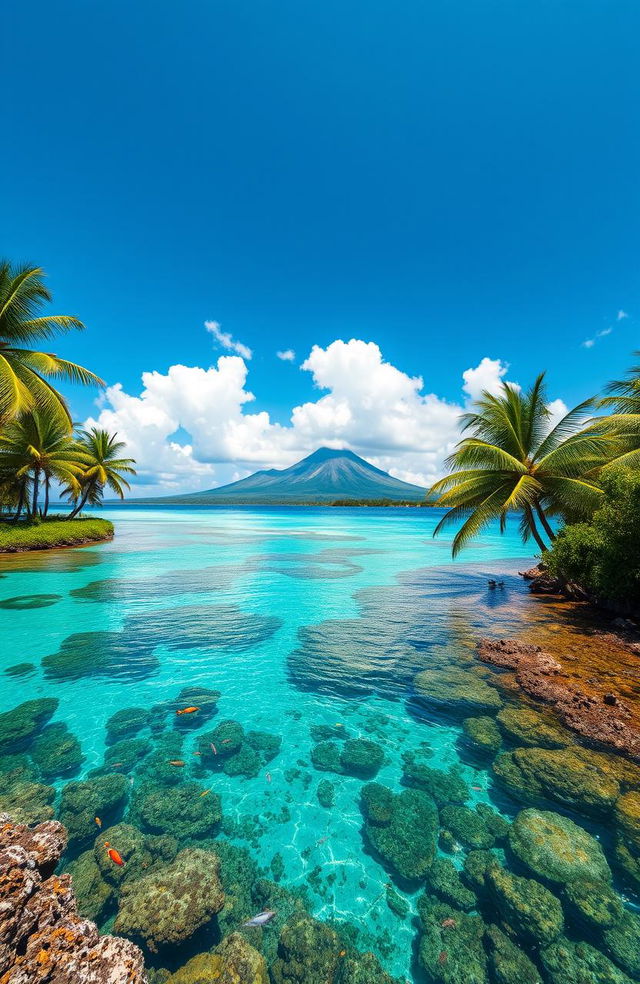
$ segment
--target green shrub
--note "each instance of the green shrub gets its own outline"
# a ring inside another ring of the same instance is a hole
[[[560,534],[545,558],[545,562],[552,574],[563,580],[577,583],[597,599],[627,604],[633,607],[640,605],[640,472],[618,468],[602,475],[601,483],[605,493],[603,505],[596,511],[590,521],[568,525]]]

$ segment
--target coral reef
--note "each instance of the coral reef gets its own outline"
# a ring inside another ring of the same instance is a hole
[[[153,953],[165,946],[175,946],[187,940],[223,908],[224,896],[219,878],[219,860],[211,851],[189,848],[180,852],[171,863],[134,881],[127,881],[122,885],[117,916],[114,924],[116,931],[144,942]]]
[[[125,738],[129,738],[135,735],[150,724],[150,712],[145,708],[133,707],[121,710],[112,715],[106,722],[107,743],[110,744]]]
[[[23,748],[40,732],[54,714],[60,702],[55,698],[40,698],[22,703],[12,710],[0,714],[0,750],[3,754]]]
[[[416,789],[408,789],[396,795],[391,793],[390,818],[381,820],[380,800],[385,796],[376,788],[375,795],[363,794],[361,805],[365,820],[364,832],[367,840],[396,876],[408,881],[414,881],[424,877],[435,858],[438,817],[434,801],[425,793]],[[369,810],[372,802],[376,803],[376,809]]]
[[[325,778],[318,783],[317,792],[318,803],[323,807],[328,809],[332,807],[334,802],[335,790],[334,784]]]
[[[494,718],[488,716],[466,717],[462,722],[462,727],[467,743],[472,746],[475,751],[488,756],[493,756],[498,752],[502,744],[502,734],[496,723]]]
[[[450,714],[465,717],[471,715],[497,711],[503,706],[499,692],[474,671],[462,669],[454,666],[435,669],[426,669],[417,674],[414,680],[414,689],[417,698],[428,707],[433,706],[445,711]]]
[[[562,937],[552,945],[541,950],[540,958],[550,984],[613,984],[632,984],[632,979],[619,969],[602,953],[586,942],[574,942]]]
[[[371,779],[376,776],[384,761],[384,752],[380,745],[368,739],[358,738],[356,739],[347,739],[344,743],[340,756],[340,765],[346,774],[363,779]]]
[[[418,903],[421,931],[419,946],[419,961],[433,984],[488,984],[487,956],[483,945],[484,923],[480,917],[466,914],[457,909],[423,896]]]
[[[6,788],[0,792],[0,811],[9,814],[17,823],[36,824],[52,819],[54,815],[54,809],[52,805],[55,799],[55,789],[50,786],[32,782],[20,782],[14,785],[8,783]]]
[[[518,939],[532,944],[549,943],[556,939],[564,930],[564,918],[561,904],[552,893],[537,881],[515,875],[496,865],[489,868],[486,874],[485,879],[491,897],[504,921],[511,929]]]
[[[404,753],[403,758],[404,763],[403,772],[403,780],[406,785],[417,788],[429,794],[433,799],[439,808],[451,804],[464,804],[469,796],[469,791],[458,768],[453,768],[446,772],[431,768],[422,762],[411,753]]]
[[[131,820],[139,823],[144,830],[156,834],[169,834],[179,841],[213,836],[222,816],[220,795],[212,791],[205,796],[203,787],[193,782],[186,782],[176,786],[166,787],[144,784],[136,792],[131,809]]]
[[[42,731],[33,741],[30,747],[30,756],[44,779],[49,779],[75,773],[79,768],[84,758],[82,752],[80,743],[65,723],[56,722],[46,726]]]
[[[96,817],[105,827],[114,823],[121,813],[126,803],[129,785],[124,776],[114,774],[92,778],[85,781],[68,783],[62,791],[58,817],[68,830],[69,844],[75,850],[94,842],[97,828]]]
[[[518,814],[509,830],[509,847],[517,859],[534,875],[546,881],[563,885],[576,879],[611,882],[611,873],[601,846],[589,833],[569,819],[556,813],[544,812],[534,809],[525,809]]]

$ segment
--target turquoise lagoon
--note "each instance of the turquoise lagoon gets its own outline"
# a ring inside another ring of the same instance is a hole
[[[322,920],[347,920],[359,929],[358,950],[373,950],[387,972],[411,982],[426,980],[416,962],[416,904],[422,889],[393,877],[363,839],[359,778],[316,770],[310,760],[315,741],[309,729],[320,725],[377,742],[385,758],[376,780],[400,792],[404,754],[415,752],[437,770],[458,769],[469,790],[468,805],[493,804],[510,820],[520,807],[493,789],[490,767],[472,755],[462,739],[461,719],[471,712],[449,714],[439,702],[415,698],[415,674],[432,666],[473,665],[473,647],[482,635],[517,635],[527,602],[526,588],[516,571],[530,565],[514,527],[503,536],[491,529],[454,564],[447,538],[431,539],[439,513],[429,509],[246,508],[234,509],[121,509],[103,512],[118,528],[113,543],[82,549],[0,559],[0,614],[2,625],[0,711],[10,710],[26,700],[52,696],[60,701],[52,722],[65,722],[81,743],[83,762],[74,773],[49,779],[57,790],[103,766],[107,722],[117,711],[134,706],[152,709],[151,743],[175,726],[175,699],[186,686],[220,691],[216,716],[204,723],[190,719],[180,756],[186,763],[179,781],[195,781],[221,795],[223,830],[210,833],[248,849],[255,861],[287,888],[307,888],[313,915]],[[198,738],[226,719],[282,739],[279,753],[250,778],[208,771],[197,756]],[[387,886],[391,882],[410,907],[403,919],[387,905]],[[316,787],[325,778],[334,784],[335,801],[329,809],[319,804]],[[144,761],[128,773],[134,797]],[[458,844],[449,856],[460,869],[466,854]],[[504,587],[489,588],[489,577],[504,581]]]

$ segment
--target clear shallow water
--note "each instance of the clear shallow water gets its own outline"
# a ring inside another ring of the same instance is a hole
[[[474,802],[492,802],[489,774],[460,749],[460,723],[415,703],[414,674],[429,666],[467,661],[480,635],[516,633],[526,587],[514,573],[532,562],[523,553],[516,526],[505,537],[491,530],[455,564],[450,563],[450,542],[430,537],[439,516],[429,509],[332,509],[148,510],[135,508],[103,513],[118,526],[114,542],[90,549],[0,559],[0,606],[8,599],[25,599],[0,608],[2,640],[1,670],[26,661],[36,668],[25,676],[1,675],[0,712],[35,697],[54,696],[60,701],[53,720],[65,722],[81,742],[84,759],[78,773],[53,780],[57,789],[103,764],[107,720],[118,710],[173,701],[184,686],[200,686],[220,691],[217,716],[188,733],[181,756],[187,763],[184,780],[193,776],[220,794],[228,833],[266,868],[280,854],[284,886],[307,885],[318,917],[346,918],[372,933],[369,945],[390,973],[418,981],[412,961],[416,930],[411,918],[399,919],[384,902],[389,873],[363,848],[360,779],[315,770],[311,764],[311,726],[340,724],[353,737],[370,737],[381,745],[386,759],[376,779],[399,792],[403,754],[428,744],[432,754],[428,765],[444,770],[459,765]],[[281,752],[253,778],[203,774],[196,755],[198,737],[225,719],[235,719],[246,729],[274,733],[282,738]],[[59,668],[89,649],[102,657],[92,670],[67,679]],[[335,783],[336,799],[331,810],[319,805],[315,789],[324,777]],[[489,591],[486,578],[504,574],[505,588]],[[229,819],[245,825],[242,837],[235,837]],[[404,895],[415,911],[416,891]]]

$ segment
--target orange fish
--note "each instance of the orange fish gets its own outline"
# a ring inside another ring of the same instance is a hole
[[[186,763],[182,760],[169,760],[168,764],[175,767],[184,767]]]
[[[191,714],[196,712],[200,710],[200,708],[196,706],[189,706],[189,707],[182,709],[177,710],[176,713],[178,715],[187,714]]]
[[[346,954],[346,949],[345,951],[344,949],[340,951],[339,956],[341,958],[345,956]]]
[[[212,749],[213,754],[217,756],[217,749],[215,745],[216,744],[210,743],[211,751]]]
[[[93,818],[95,823],[100,829],[102,827],[102,823],[101,819],[97,816]]]
[[[206,796],[212,791],[209,789],[207,789],[205,790],[199,794],[201,798]]]
[[[124,866],[124,861],[118,851],[110,847],[109,842],[105,842],[104,846],[108,849],[107,851],[108,855],[112,862],[119,866]]]

